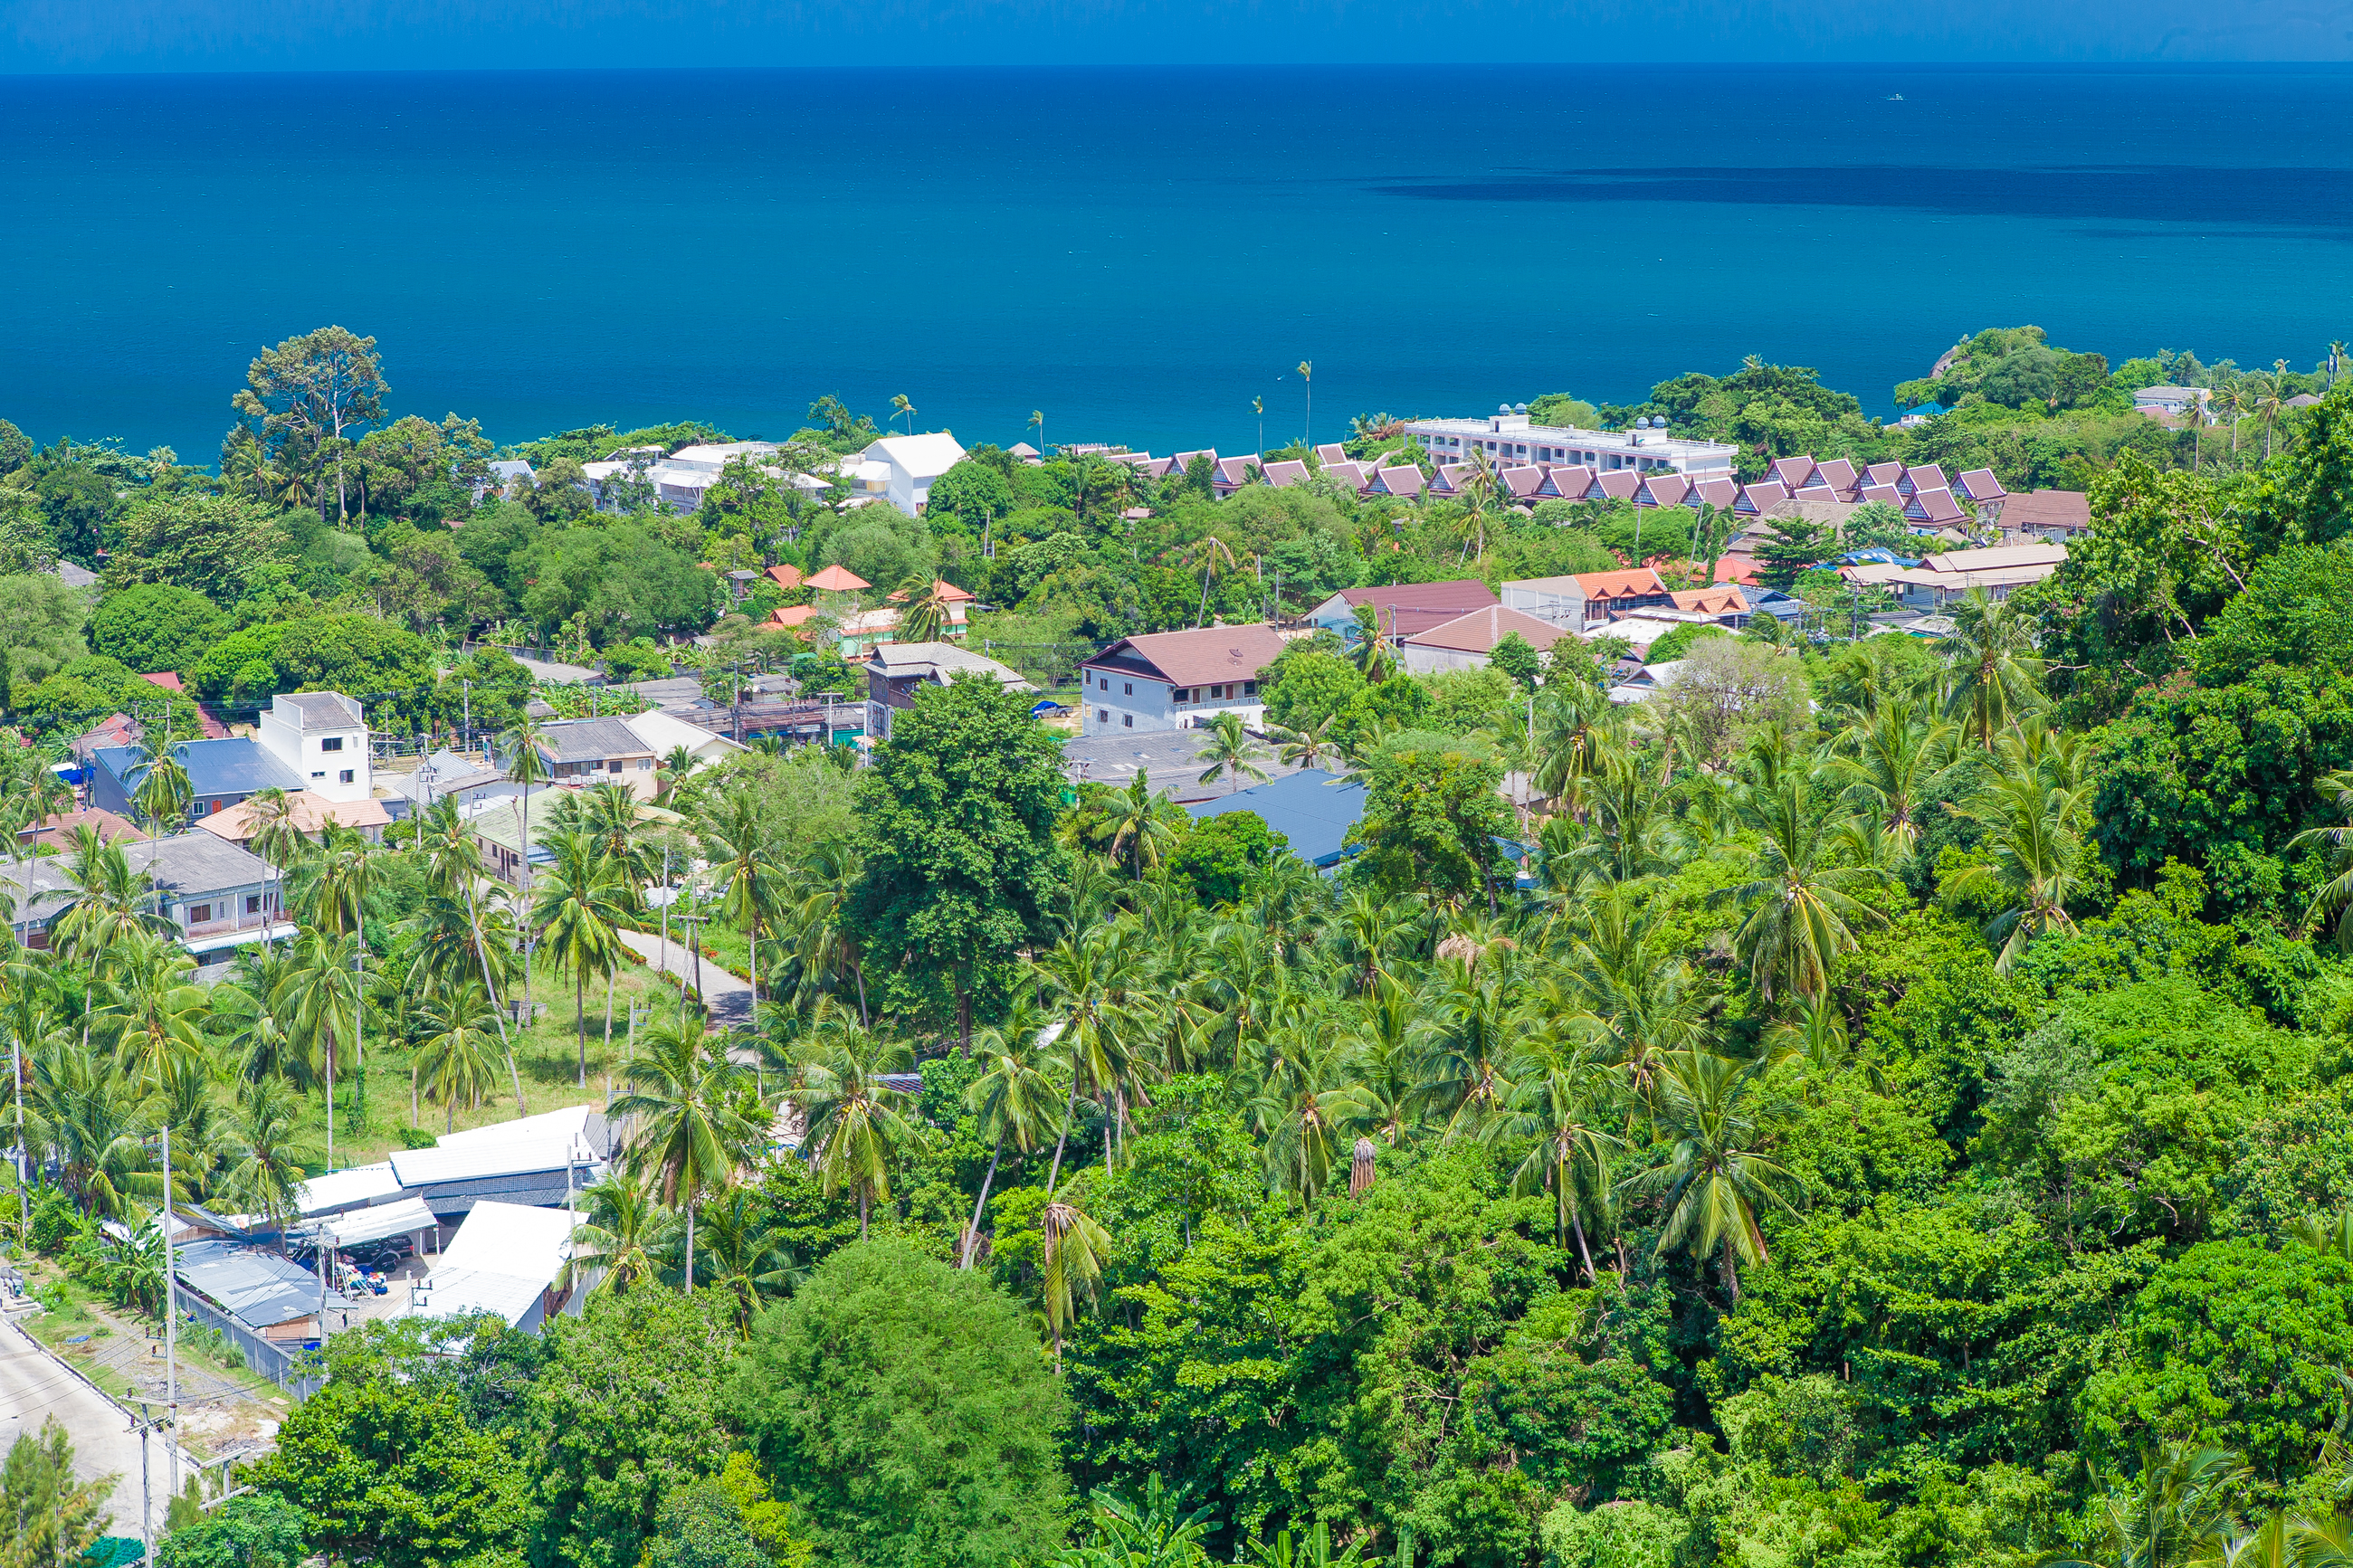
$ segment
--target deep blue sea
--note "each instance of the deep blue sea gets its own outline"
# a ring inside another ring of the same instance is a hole
[[[586,425],[703,416],[743,435],[781,436],[826,392],[881,416],[904,393],[923,426],[1010,444],[1041,408],[1048,439],[1244,447],[1298,433],[1309,416],[1296,363],[1314,361],[1314,433],[1329,439],[1354,412],[1472,413],[1552,390],[1622,400],[1672,373],[1729,370],[1746,353],[1814,366],[1879,414],[1962,332],[2027,321],[2114,360],[2162,347],[2306,367],[2353,330],[2353,71],[2344,68],[1720,67],[1676,62],[1630,66],[566,72],[0,79],[0,411],[38,438],[111,437],[212,462],[247,361],[259,346],[330,321],[379,339],[397,412],[471,414],[501,440]]]

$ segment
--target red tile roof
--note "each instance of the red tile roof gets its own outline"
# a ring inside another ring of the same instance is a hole
[[[828,566],[807,579],[807,585],[814,589],[828,592],[848,592],[869,588],[872,584],[836,563]]]
[[[1588,604],[1598,601],[1607,603],[1662,595],[1667,591],[1656,570],[1646,565],[1615,571],[1575,574]]]
[[[1739,584],[1752,585],[1758,584],[1760,580],[1757,563],[1753,556],[1727,554],[1718,558],[1715,569],[1715,580],[1720,584]]]
[[[1747,614],[1750,607],[1736,584],[1725,584],[1714,588],[1670,591],[1670,600],[1680,610],[1714,615]]]
[[[184,690],[182,679],[175,672],[142,673],[138,679],[167,690],[180,692]]]
[[[787,590],[800,586],[804,580],[802,571],[796,565],[787,563],[770,566],[766,571],[766,575],[776,582],[780,587]]]
[[[2091,526],[2087,493],[2055,489],[2038,489],[2010,496],[2003,505],[2000,521],[2005,530],[2046,530],[2076,531],[2087,529]]]
[[[1124,651],[1145,664],[1177,687],[1252,679],[1282,651],[1285,642],[1274,626],[1260,623],[1141,635],[1117,640],[1081,663],[1082,667],[1106,662]]]

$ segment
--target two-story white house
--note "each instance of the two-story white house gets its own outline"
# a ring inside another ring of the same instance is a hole
[[[305,788],[336,803],[373,799],[369,736],[361,703],[339,692],[319,691],[276,695],[271,707],[259,714],[256,736],[259,744],[292,772]]]
[[[1259,623],[1135,636],[1111,644],[1081,664],[1082,734],[1100,735],[1123,730],[1158,731],[1200,727],[1219,711],[1236,711],[1251,727],[1263,723],[1264,708],[1257,689],[1260,676],[1285,645],[1273,626]]]
[[[899,510],[910,516],[920,516],[924,509],[932,483],[964,458],[965,451],[950,433],[941,432],[880,438],[871,443],[859,456],[859,468],[880,482],[879,493]],[[881,465],[882,471],[875,473],[872,465]],[[872,492],[871,480],[864,488]]]

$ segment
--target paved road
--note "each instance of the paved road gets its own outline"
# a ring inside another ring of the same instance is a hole
[[[111,1472],[119,1478],[109,1506],[114,1517],[111,1533],[137,1536],[141,1489],[141,1439],[131,1432],[125,1410],[65,1369],[13,1321],[0,1327],[0,1450],[12,1444],[20,1433],[37,1433],[47,1417],[53,1415],[65,1426],[75,1448],[78,1472],[86,1479]],[[153,1439],[149,1454],[152,1516],[160,1533],[168,1500],[168,1462],[161,1436]],[[183,1459],[182,1481],[193,1471],[189,1461]]]
[[[753,1021],[752,992],[749,984],[706,957],[700,963],[702,996],[711,1025],[718,1028],[749,1027]],[[624,930],[618,933],[623,942],[647,962],[681,980],[688,990],[695,989],[697,965],[693,951],[675,942],[665,943],[659,935]]]

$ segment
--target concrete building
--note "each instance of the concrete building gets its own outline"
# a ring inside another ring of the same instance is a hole
[[[623,784],[642,800],[656,794],[655,751],[620,718],[588,718],[546,723],[540,727],[540,754],[549,766],[551,781],[558,784],[580,786],[599,783]]]
[[[303,780],[303,787],[332,802],[365,801],[373,797],[369,734],[361,703],[337,691],[277,694],[270,707],[259,713],[255,738],[261,747]]]
[[[163,918],[198,962],[243,945],[293,934],[295,928],[278,920],[280,877],[269,863],[216,836],[198,830],[153,840],[132,839],[120,846],[134,876],[144,874],[153,888],[147,906]],[[80,894],[70,875],[71,857],[42,857],[21,863],[0,863],[0,891],[11,899],[13,930],[21,944],[38,949],[50,946],[56,923]]]
[[[1597,472],[1628,470],[1641,473],[1662,470],[1692,474],[1730,474],[1738,452],[1731,444],[1677,438],[1662,428],[1606,432],[1534,425],[1525,405],[1504,406],[1485,418],[1449,418],[1408,421],[1403,427],[1409,441],[1438,463],[1462,462],[1477,450],[1497,469],[1526,465],[1581,466]]]
[[[965,448],[945,431],[918,435],[881,437],[871,443],[859,456],[860,476],[857,487],[865,493],[880,497],[908,516],[920,516],[924,509],[932,483],[965,457]]]
[[[2167,384],[2141,388],[2133,394],[2135,411],[2145,414],[2180,417],[2194,405],[2203,410],[2211,395],[2208,389]]]
[[[1282,650],[1284,640],[1272,626],[1264,623],[1141,635],[1113,643],[1081,663],[1082,734],[1093,735],[1114,730],[1162,730],[1199,727],[1219,712],[1234,711],[1252,727],[1262,723],[1264,710],[1258,695],[1258,676]]]

